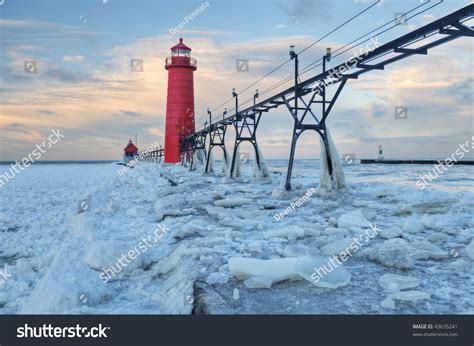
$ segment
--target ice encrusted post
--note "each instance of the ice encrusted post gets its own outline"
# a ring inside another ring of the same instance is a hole
[[[209,151],[208,156],[208,161],[207,159],[205,173],[206,174],[214,173],[214,156],[212,151]]]
[[[328,190],[337,189],[348,189],[348,186],[346,182],[339,154],[328,129],[326,129],[327,142],[329,150],[329,156],[326,152],[326,148],[322,135],[320,138],[320,148],[321,146],[320,157],[321,173],[320,184],[321,188]],[[329,172],[328,155],[332,164],[332,178]]]
[[[255,147],[256,155],[253,168],[253,176],[256,177],[261,178],[265,178],[269,176],[269,172],[262,153],[259,146],[258,145]]]
[[[190,170],[194,171],[195,170],[196,170],[198,166],[202,166],[204,163],[205,154],[202,149],[199,149],[195,151],[194,150],[193,154],[191,166]]]
[[[235,155],[234,159],[235,161],[233,169],[233,173],[231,170],[232,170],[232,164],[231,166],[228,170],[227,173],[227,177],[232,178],[232,177],[237,178],[241,177],[241,164],[242,164],[240,156],[240,147],[237,147],[235,150],[234,155]]]
[[[227,173],[229,169],[230,163],[229,157],[229,153],[227,151],[225,147],[223,147],[224,155],[223,160],[223,164],[221,172],[221,176],[226,176]]]

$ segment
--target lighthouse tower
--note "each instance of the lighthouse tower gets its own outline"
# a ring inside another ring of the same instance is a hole
[[[175,163],[180,161],[183,154],[181,150],[180,144],[184,137],[194,133],[195,129],[194,118],[194,101],[193,78],[193,72],[197,69],[196,60],[191,57],[191,49],[183,43],[183,39],[179,38],[179,43],[171,48],[171,57],[166,58],[165,68],[168,70],[168,87],[166,117],[165,144],[165,162],[170,163]]]

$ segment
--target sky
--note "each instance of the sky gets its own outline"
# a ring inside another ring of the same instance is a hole
[[[220,117],[225,107],[232,108],[232,103],[216,108],[230,98],[232,88],[240,91],[288,59],[288,47],[293,44],[300,51],[373,3],[373,0],[210,0],[206,1],[122,0],[49,0],[0,0],[0,161],[21,159],[26,156],[56,128],[65,137],[45,153],[41,160],[119,160],[129,139],[138,136],[138,147],[143,150],[155,143],[163,144],[166,112],[167,78],[164,61],[181,36],[199,65],[194,75],[196,125],[199,130],[205,124],[207,107],[212,108],[214,116]],[[473,39],[462,38],[428,51],[428,55],[415,56],[390,65],[383,71],[373,71],[348,82],[326,123],[341,154],[354,154],[356,158],[375,158],[381,143],[386,158],[446,158],[473,135]],[[384,0],[356,19],[299,55],[301,67],[321,58],[327,46],[334,50],[419,5],[418,12],[440,2],[436,0]],[[257,134],[259,144],[266,158],[288,158],[293,122],[288,110],[281,107],[263,115]],[[382,44],[444,16],[471,3],[465,0],[448,0],[424,12],[377,38]],[[242,103],[251,98],[256,87],[262,92],[291,74],[294,66],[290,62],[239,96]],[[307,130],[301,137],[296,150],[297,158],[319,158],[319,136]],[[331,61],[330,66],[343,62],[365,45],[361,45]],[[205,8],[181,30],[177,26],[205,3]],[[131,71],[130,59],[142,59],[143,72]],[[237,71],[236,59],[248,59],[248,71]],[[406,119],[395,119],[395,107],[406,107]],[[228,149],[232,150],[235,133],[231,127],[227,134]],[[304,80],[320,72],[319,67],[300,76]],[[251,151],[250,144],[243,144],[241,152]],[[273,92],[292,86],[289,82]]]

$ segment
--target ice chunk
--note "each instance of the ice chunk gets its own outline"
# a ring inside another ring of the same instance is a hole
[[[297,226],[289,225],[290,226],[277,228],[267,231],[265,234],[265,238],[280,237],[285,237],[289,239],[290,240],[294,240],[298,238],[300,238],[304,236],[305,232],[303,228]]]
[[[227,198],[219,200],[214,201],[214,204],[217,206],[226,208],[230,208],[242,206],[247,204],[251,204],[252,200],[248,198],[244,198],[237,197],[233,198]]]
[[[394,274],[385,274],[380,277],[378,282],[385,290],[393,292],[410,288],[415,288],[420,284],[420,280],[416,277]]]
[[[408,291],[402,291],[395,293],[389,294],[388,297],[394,300],[407,301],[411,302],[415,302],[419,300],[430,299],[431,295],[428,293],[416,290],[412,290]]]
[[[466,255],[472,260],[474,260],[474,239],[472,239],[469,245],[467,245],[465,249],[466,251]]]
[[[357,210],[355,211],[341,215],[338,220],[338,227],[341,228],[352,229],[357,228],[355,229],[362,228],[369,228],[370,224],[368,220],[363,216],[361,210]]]
[[[390,227],[392,228],[385,229],[381,229],[379,234],[380,234],[381,237],[388,239],[396,238],[401,236],[402,234],[402,230],[398,227]]]
[[[446,241],[450,238],[449,237],[447,234],[443,233],[434,233],[429,235],[428,238],[429,241],[437,242],[441,242]]]
[[[390,298],[388,297],[381,301],[381,307],[390,309],[394,309],[395,307],[395,302]]]
[[[236,288],[234,288],[233,293],[233,299],[235,300],[239,300],[240,298],[240,293],[238,289]]]
[[[272,278],[274,283],[290,279],[295,280],[299,278],[295,271],[294,267],[297,262],[297,258],[281,258],[265,260],[237,257],[231,257],[228,262],[229,271],[238,279],[246,279],[253,276],[268,276]]]
[[[186,256],[195,255],[199,254],[199,249],[195,248],[188,248],[183,245],[179,245],[170,255],[159,262],[156,267],[156,271],[160,274],[164,274],[169,272],[173,270],[179,263],[182,257]]]
[[[413,249],[412,257],[415,259],[421,259],[432,258],[441,259],[448,258],[448,252],[444,251],[440,248],[432,244],[427,241],[415,241],[410,244]]]
[[[333,289],[345,286],[351,281],[351,274],[341,265],[331,267],[329,258],[321,257],[309,258],[311,257],[299,257],[295,266],[295,270],[297,274],[314,285],[320,287]]]
[[[414,263],[410,255],[412,250],[407,241],[403,239],[399,238],[386,240],[375,252],[375,254],[371,254],[371,258],[376,260],[384,265],[388,267],[392,267],[402,269],[411,269],[414,267]]]
[[[229,275],[226,273],[220,272],[216,272],[211,274],[206,278],[206,283],[211,284],[209,285],[219,284],[223,284],[227,283],[229,279]]]
[[[423,224],[420,222],[418,222],[413,220],[409,220],[405,222],[402,228],[403,232],[412,233],[418,233],[422,232],[425,228]]]
[[[320,249],[320,253],[328,256],[337,255],[346,250],[353,241],[353,239],[351,238],[343,238],[345,239],[338,240],[334,242],[332,242],[324,246]]]
[[[270,289],[274,281],[273,277],[267,276],[252,276],[244,281],[244,285],[248,288],[254,289],[265,288]]]

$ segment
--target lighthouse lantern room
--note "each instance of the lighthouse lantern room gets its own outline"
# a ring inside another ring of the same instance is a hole
[[[191,49],[183,43],[183,39],[179,38],[179,43],[171,48],[171,56],[166,58],[165,69],[168,70],[168,87],[166,113],[165,148],[165,162],[170,163],[174,163],[179,162],[182,158],[181,142],[184,137],[194,133],[195,129],[194,118],[194,100],[193,73],[197,68],[196,60],[191,57]]]

